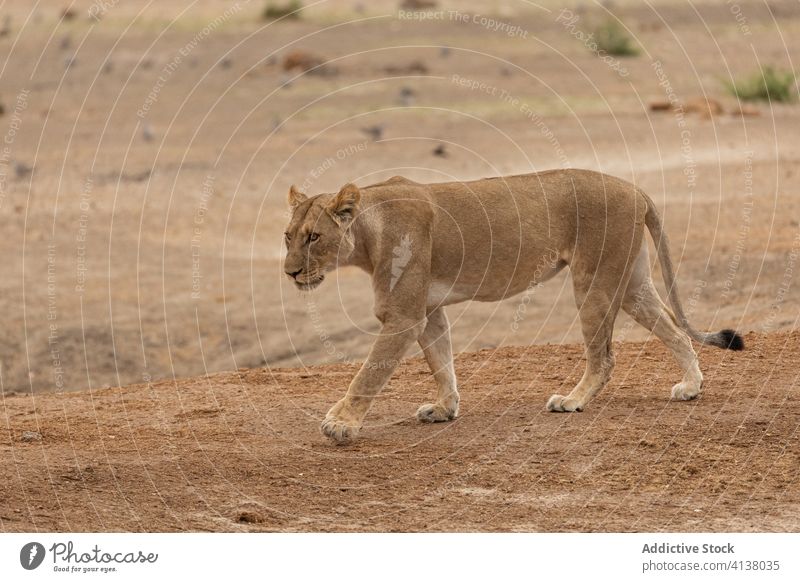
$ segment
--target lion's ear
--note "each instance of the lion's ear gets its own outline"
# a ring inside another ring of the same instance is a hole
[[[289,205],[292,210],[308,199],[306,195],[298,190],[294,185],[291,185],[287,199]]]
[[[351,221],[354,217],[360,201],[361,196],[359,188],[354,184],[348,183],[338,192],[327,206],[327,210],[336,221],[340,224],[346,224]]]

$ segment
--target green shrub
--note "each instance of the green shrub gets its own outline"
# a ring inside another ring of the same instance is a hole
[[[286,2],[281,4],[269,1],[262,12],[262,18],[265,20],[274,20],[285,16],[289,19],[300,19],[300,14],[299,10],[303,8],[303,3],[299,0],[289,0]]]
[[[594,30],[594,38],[597,44],[597,49],[610,55],[619,56],[635,56],[639,54],[639,49],[624,27],[616,21],[611,20]]]
[[[744,78],[727,83],[728,89],[732,95],[743,101],[765,100],[765,101],[788,102],[793,101],[796,95],[795,90],[795,75],[789,71],[778,71],[770,67],[763,67],[761,71]]]

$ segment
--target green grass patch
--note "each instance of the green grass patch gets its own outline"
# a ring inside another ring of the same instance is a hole
[[[288,19],[299,19],[301,15],[300,11],[303,7],[301,0],[289,0],[286,2],[280,3],[269,1],[262,12],[262,18],[265,20],[273,20],[285,17]]]
[[[795,75],[790,71],[780,71],[768,66],[760,71],[734,81],[727,82],[727,87],[730,93],[742,101],[763,101],[790,102],[795,100],[796,95],[795,86],[796,82]]]
[[[616,21],[610,20],[596,28],[594,31],[594,37],[598,50],[614,56],[637,56],[639,53],[639,48],[623,26]]]

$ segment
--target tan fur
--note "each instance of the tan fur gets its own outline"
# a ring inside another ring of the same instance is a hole
[[[579,411],[607,383],[615,362],[610,347],[615,318],[621,307],[664,341],[672,350],[684,370],[684,380],[673,388],[674,398],[689,399],[698,395],[703,379],[688,335],[658,296],[651,279],[644,229],[657,230],[663,253],[667,253],[659,218],[648,196],[626,181],[591,171],[559,170],[469,182],[422,184],[398,177],[362,189],[348,183],[338,194],[323,194],[310,199],[292,187],[288,200],[294,212],[286,231],[288,251],[284,269],[303,290],[316,287],[331,269],[354,264],[372,276],[375,312],[383,327],[362,367],[353,379],[345,396],[331,408],[322,424],[322,432],[336,442],[345,442],[355,437],[370,406],[409,347],[418,341],[432,370],[439,391],[435,403],[421,405],[416,416],[423,422],[447,421],[457,417],[459,397],[444,306],[466,300],[494,301],[515,295],[569,267],[586,347],[587,365],[584,376],[568,396],[553,395],[547,403],[548,411]],[[312,232],[320,238],[310,243]]]

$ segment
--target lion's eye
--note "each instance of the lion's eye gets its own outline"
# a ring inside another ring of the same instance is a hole
[[[321,236],[317,233],[311,233],[309,236],[309,240],[310,242],[314,242],[318,240],[320,237]]]
[[[291,240],[291,234],[287,232],[285,233],[284,234],[286,242],[290,242]]]

